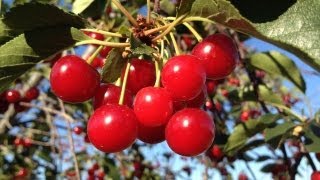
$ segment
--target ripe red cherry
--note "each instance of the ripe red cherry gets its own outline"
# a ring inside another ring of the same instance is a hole
[[[28,174],[28,170],[26,168],[23,168],[19,169],[19,171],[15,174],[15,178],[22,179],[20,178],[25,178]]]
[[[34,87],[30,88],[30,89],[26,91],[25,96],[25,100],[30,101],[36,99],[39,95],[39,90],[35,87]]]
[[[14,145],[16,146],[23,145],[23,139],[18,137],[14,140]]]
[[[91,64],[92,67],[97,68],[103,68],[104,64],[104,59],[100,57],[96,57]]]
[[[99,171],[96,176],[98,179],[99,180],[103,180],[105,176],[105,173],[103,171]]]
[[[112,104],[108,104],[102,106],[94,111],[88,122],[87,131],[90,140],[93,145],[98,149],[104,152],[109,153],[118,152],[123,150],[129,147],[135,140],[137,136],[138,126],[138,122],[136,117],[133,111],[129,107],[122,105]]]
[[[209,148],[213,141],[215,136],[214,123],[211,117],[204,111],[199,109],[191,108],[187,108],[178,112],[172,116],[167,125],[165,132],[166,139],[169,146],[175,153],[185,156],[194,156],[198,155],[202,153]]]
[[[138,139],[142,141],[143,142],[151,144],[156,144],[161,142],[165,140],[165,129],[166,125],[164,125],[156,127],[151,127],[145,126],[140,123],[139,122],[138,131]]]
[[[165,89],[156,87],[148,87],[141,89],[137,94],[135,98],[134,105],[134,111],[140,123],[146,126],[154,127],[163,125],[167,123],[173,112],[173,106],[172,99]]]
[[[186,101],[187,107],[194,108],[200,108],[205,104],[205,100],[207,96],[206,90],[205,89],[201,91],[199,95],[198,95],[194,98],[190,100]]]
[[[163,86],[172,96],[174,100],[180,101],[189,100],[194,98],[200,93],[205,82],[205,71],[201,64],[200,65],[199,60],[197,57],[190,55],[178,55],[180,56],[175,56],[170,59],[165,65],[162,70],[161,75],[161,81]]]
[[[102,84],[98,89],[93,99],[93,103],[94,109],[96,109],[101,106],[105,104],[118,104],[121,92],[121,87],[111,84]],[[128,106],[129,107],[131,107],[133,102],[133,97],[130,91],[126,90],[125,93],[124,100],[124,104]]]
[[[207,80],[206,82],[207,94],[209,95],[213,95],[218,85],[217,81],[211,80]]]
[[[79,126],[77,126],[73,128],[73,132],[78,135],[79,135],[83,132],[83,128]]]
[[[250,112],[248,111],[243,111],[240,116],[240,120],[243,122],[245,122],[249,120],[250,116]]]
[[[56,62],[52,69],[50,76],[50,81],[52,90],[58,97],[64,101],[72,103],[77,103],[86,101],[93,97],[100,84],[100,76],[98,72],[92,67],[79,57],[74,55],[69,55],[63,57]]]
[[[6,93],[6,98],[9,103],[13,103],[18,102],[21,98],[20,92],[16,90],[11,89],[13,90],[8,90]]]
[[[24,147],[28,147],[32,146],[32,140],[29,138],[24,138],[23,141],[23,145]]]
[[[311,176],[311,180],[320,180],[320,171],[314,171]]]
[[[242,173],[240,173],[238,177],[238,180],[248,180],[248,178],[246,174]]]
[[[239,56],[237,49],[232,39],[227,36],[223,34],[216,34],[209,36],[195,46],[192,51],[192,55],[198,56],[206,70],[206,74],[208,79],[221,79],[227,76],[235,69]]]
[[[107,57],[107,56],[111,50],[113,48],[106,46],[100,51],[100,56],[103,58]]]
[[[210,156],[213,160],[217,161],[220,161],[224,156],[224,154],[218,145],[213,145],[210,151],[209,157]]]
[[[102,41],[105,39],[104,35],[99,33],[92,32],[84,31],[85,34],[94,39]]]
[[[131,61],[131,65],[129,71],[126,88],[129,90],[134,94],[135,94],[141,89],[145,87],[152,86],[154,85],[156,79],[154,63],[152,61],[146,60],[132,59]],[[124,77],[125,67],[122,72],[122,78]]]

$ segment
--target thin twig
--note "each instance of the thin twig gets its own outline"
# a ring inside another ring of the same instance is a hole
[[[132,16],[121,4],[121,3],[116,0],[112,0],[112,1],[119,9],[128,19],[135,27],[138,27],[138,23],[137,22]]]
[[[254,180],[256,180],[257,179],[252,169],[249,165],[247,161],[245,161],[245,164],[250,173]]]
[[[167,29],[159,35],[153,39],[152,40],[152,41],[156,41],[167,35],[171,30],[185,18],[187,14],[185,14],[176,19],[170,24],[169,25]]]
[[[68,140],[71,147],[71,155],[72,153],[74,163],[76,176],[78,180],[80,180],[80,174],[78,162],[77,163],[77,158],[75,153],[74,142],[72,135],[71,127],[71,123],[70,119],[66,119],[67,123]],[[64,104],[62,101],[63,100],[58,99],[62,114],[66,114]]]
[[[147,19],[146,20],[148,24],[150,23],[151,13],[151,9],[150,0],[147,0]]]

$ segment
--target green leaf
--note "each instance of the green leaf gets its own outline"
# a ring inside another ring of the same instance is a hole
[[[164,11],[165,12],[170,15],[175,15],[173,14],[177,11],[176,10],[174,3],[170,0],[164,0],[160,1],[160,9]]]
[[[73,45],[78,41],[85,40],[89,38],[82,32],[77,29],[73,28],[65,27],[56,27],[58,28],[42,29],[31,31],[26,32],[13,39],[0,47],[0,93],[4,90],[17,78],[33,67],[37,63],[42,60],[56,53]]]
[[[265,141],[268,142],[274,139],[284,135],[287,132],[292,129],[297,125],[292,122],[284,122],[283,124],[279,124],[274,126],[275,127],[270,127],[266,129],[265,130]]]
[[[306,88],[305,82],[299,70],[293,61],[286,56],[276,51],[269,51],[271,52],[259,53],[253,54],[248,60],[249,63],[256,68],[263,70],[268,73],[272,75],[279,75],[286,78],[296,85],[302,92],[305,92]]]
[[[80,14],[81,13],[92,4],[93,1],[94,3],[94,0],[75,0],[72,7],[72,12],[76,14]]]
[[[107,57],[106,62],[103,68],[102,75],[102,80],[105,82],[113,82],[117,80],[121,75],[121,71],[127,62],[127,60],[122,57],[122,54],[124,50],[123,48],[113,48],[109,53]]]
[[[233,132],[228,139],[228,140],[224,148],[224,153],[225,151],[227,155],[232,156],[238,151],[245,146],[246,143],[249,138],[262,131],[270,124],[281,118],[281,115],[267,114],[262,116],[257,120],[255,120],[251,119],[244,123],[240,124],[235,127]]]
[[[157,52],[156,50],[149,46],[143,43],[138,39],[136,38],[131,34],[130,39],[131,50],[133,55],[147,55],[151,56],[152,54]]]
[[[311,123],[309,127],[304,129],[304,133],[305,139],[304,143],[306,148],[309,152],[320,152],[320,126],[314,123]]]
[[[261,171],[267,173],[272,172],[273,168],[278,164],[275,163],[271,163],[264,165],[261,169]]]
[[[284,105],[281,97],[277,94],[271,91],[272,90],[267,87],[268,86],[263,85],[259,85],[258,90],[259,98],[263,101],[267,103],[271,103],[275,105],[283,106]]]
[[[276,11],[277,15],[273,13],[273,8],[263,8],[268,10],[267,12],[263,11],[252,11],[250,7],[242,8],[241,13],[238,10],[230,1],[224,0],[187,0],[182,1],[178,11],[178,15],[190,11],[190,16],[200,16],[212,19],[218,23],[226,26],[240,32],[244,33],[273,44],[294,54],[302,60],[320,72],[320,18],[319,14],[320,10],[320,0],[299,0],[291,6],[287,3],[287,7]],[[251,17],[258,17],[268,13],[274,15],[271,17],[267,17],[263,23],[253,23],[254,19]],[[271,6],[276,8],[278,4],[284,4],[278,1]],[[245,17],[241,14],[249,14],[246,12],[250,12],[250,16]],[[263,4],[269,4],[269,1],[265,0]]]
[[[82,28],[85,26],[85,21],[78,16],[66,12],[53,5],[37,3],[26,3],[28,4],[19,5],[10,9],[10,11],[4,15],[0,22],[0,45],[7,41],[22,33],[26,31],[30,31],[38,29],[60,26],[65,26],[69,27]]]

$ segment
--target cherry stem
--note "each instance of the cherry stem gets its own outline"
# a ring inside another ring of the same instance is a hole
[[[209,19],[201,17],[188,17],[186,18],[181,22],[183,22],[198,21],[210,23],[215,24],[215,22]],[[177,18],[173,17],[167,17],[163,19],[170,20],[174,20]]]
[[[175,51],[176,55],[180,55],[181,53],[180,48],[178,46],[177,41],[176,41],[173,33],[171,32],[170,31],[170,35]]]
[[[150,7],[151,8],[150,4],[150,0],[147,0],[147,19],[146,20],[149,25],[150,21],[151,13]]]
[[[133,17],[121,4],[121,3],[116,0],[112,0],[112,1],[119,9],[128,19],[135,27],[138,27],[138,23],[137,22]]]
[[[159,63],[159,60],[156,60],[155,63],[156,76],[156,80],[154,86],[155,87],[160,87],[160,83],[161,71],[159,65],[160,61]]]
[[[199,33],[187,22],[184,22],[183,25],[185,25],[193,35],[194,35],[198,42],[201,42],[203,39]]]
[[[102,34],[108,36],[117,37],[121,38],[126,37],[122,34],[116,33],[104,31],[103,30],[91,29],[81,29],[82,31],[91,32]]]
[[[108,42],[96,40],[86,40],[79,42],[74,45],[77,46],[89,44],[95,44],[104,46],[115,47],[129,47],[130,45],[130,43],[122,43]]]
[[[122,85],[121,90],[120,98],[119,99],[119,105],[123,105],[125,92],[126,88],[127,81],[130,67],[131,66],[130,62],[128,62],[126,67],[124,76]]]
[[[90,64],[91,65],[93,61],[97,56],[103,48],[105,46],[100,45],[102,46],[99,46],[91,56],[86,60],[88,64]]]
[[[156,41],[167,35],[171,30],[185,18],[187,14],[185,14],[176,19],[170,24],[169,25],[167,29],[159,35],[153,39],[152,40],[152,41]]]
[[[151,29],[144,31],[144,34],[145,36],[158,32],[168,28],[169,27],[171,23],[170,24],[166,24],[166,25]]]

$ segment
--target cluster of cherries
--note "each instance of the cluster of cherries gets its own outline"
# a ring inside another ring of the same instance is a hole
[[[24,107],[23,107],[18,103],[23,102],[29,102],[35,99],[39,96],[39,90],[35,87],[30,87],[24,94],[24,96],[22,96],[20,92],[18,90],[12,89],[8,90],[4,92],[0,95],[0,112],[2,113],[6,111],[7,110],[10,103],[13,103],[16,112],[20,112],[24,110]]]
[[[193,48],[191,55],[178,55],[169,59],[161,71],[161,87],[154,86],[156,79],[155,66],[153,61],[141,59],[130,59],[131,66],[128,73],[123,105],[118,104],[121,93],[121,87],[111,84],[100,84],[100,76],[97,70],[80,57],[73,55],[68,55],[61,58],[54,64],[50,76],[51,89],[61,100],[72,103],[78,103],[93,99],[94,111],[87,124],[87,132],[91,143],[99,150],[109,153],[121,151],[129,147],[137,138],[146,143],[155,144],[166,140],[170,148],[176,153],[185,156],[195,156],[204,152],[212,145],[215,135],[215,126],[212,117],[201,108],[204,104],[207,94],[206,80],[216,80],[225,78],[233,71],[239,58],[237,49],[232,39],[223,34],[215,34],[206,38]],[[125,68],[122,75],[124,79]]]

